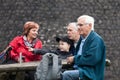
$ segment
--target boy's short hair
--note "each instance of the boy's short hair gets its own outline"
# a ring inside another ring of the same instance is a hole
[[[61,41],[66,42],[71,45],[73,44],[73,40],[70,39],[66,36],[63,36],[59,37],[55,37],[57,42]]]

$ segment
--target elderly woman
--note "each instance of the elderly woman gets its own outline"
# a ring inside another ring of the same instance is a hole
[[[36,55],[29,51],[28,52],[28,47],[35,48],[39,49],[42,48],[42,42],[37,38],[39,27],[40,26],[36,23],[32,21],[29,21],[25,23],[24,26],[23,31],[24,29],[23,34],[22,36],[18,36],[13,39],[10,43],[9,45],[13,48],[12,49],[10,53],[10,56],[13,61],[18,62],[20,61],[20,55],[21,53],[23,58],[24,56],[24,59],[22,59],[22,62],[27,62],[41,60],[42,56],[41,58],[41,55]]]

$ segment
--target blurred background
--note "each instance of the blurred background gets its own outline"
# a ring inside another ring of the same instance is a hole
[[[120,7],[120,0],[0,0],[0,51],[2,51],[16,35],[21,35],[23,31],[23,26],[26,21],[33,21],[37,22],[40,26],[39,37],[41,39],[43,43],[43,47],[52,49],[56,48],[57,44],[55,41],[54,37],[58,35],[66,35],[66,25],[70,22],[76,22],[78,17],[81,15],[86,14],[94,17],[95,19],[95,31],[102,36],[106,44],[106,50],[107,48],[106,54],[107,52],[107,58],[111,60],[111,65],[108,67],[106,67],[105,74],[105,80],[119,80],[120,78],[119,73],[120,75],[120,61],[119,63],[120,57],[119,58],[120,52]]]

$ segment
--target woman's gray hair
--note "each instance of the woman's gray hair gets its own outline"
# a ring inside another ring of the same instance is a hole
[[[85,23],[89,23],[87,24],[91,23],[92,25],[92,29],[90,30],[94,30],[94,18],[88,15],[83,15],[79,17],[78,20],[82,18],[85,18]]]

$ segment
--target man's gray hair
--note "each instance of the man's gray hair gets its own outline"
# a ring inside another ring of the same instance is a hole
[[[78,20],[82,18],[85,18],[85,23],[89,23],[87,24],[91,23],[92,25],[92,29],[90,30],[94,30],[94,18],[91,16],[87,15],[83,15],[79,17]]]
[[[68,24],[68,26],[71,25],[73,25],[75,30],[78,30],[77,22],[72,22]]]

